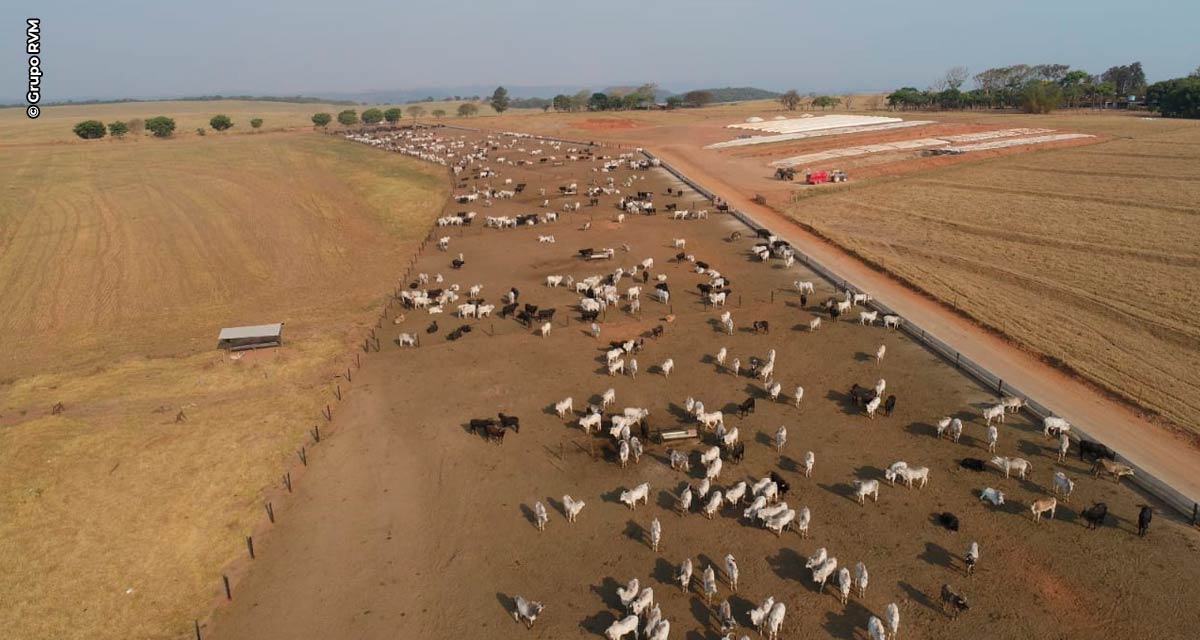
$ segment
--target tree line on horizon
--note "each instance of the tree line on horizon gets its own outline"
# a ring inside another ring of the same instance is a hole
[[[926,90],[903,86],[886,96],[888,108],[895,110],[947,110],[1016,109],[1031,113],[1048,113],[1058,108],[1104,107],[1110,104],[1129,106],[1142,104],[1169,117],[1200,117],[1200,67],[1187,77],[1148,84],[1140,61],[1111,67],[1098,75],[1063,64],[1014,65],[987,69],[971,77],[966,66],[951,67]],[[962,90],[968,79],[974,80],[975,88]]]

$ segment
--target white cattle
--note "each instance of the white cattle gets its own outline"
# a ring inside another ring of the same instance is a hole
[[[928,482],[930,469],[927,467],[907,467],[896,472],[904,481],[907,487],[911,489],[914,483],[919,482],[919,488],[924,488]]]
[[[1064,498],[1064,503],[1068,500],[1074,488],[1074,482],[1061,471],[1056,471],[1053,477],[1055,495],[1062,494]]]
[[[997,404],[985,408],[982,412],[982,416],[986,421],[987,425],[991,425],[993,421],[1005,422],[1005,408],[1003,404]]]
[[[884,315],[883,318],[883,323],[885,328],[892,329],[898,329],[902,321],[901,317],[896,315]]]
[[[854,579],[858,594],[860,598],[865,598],[865,594],[869,584],[869,574],[866,565],[859,561],[855,566],[854,573]]]
[[[812,472],[815,462],[815,455],[811,450],[805,453],[804,466],[804,473],[805,477],[811,477]]]
[[[781,454],[787,439],[787,430],[785,426],[781,425],[775,432],[774,441],[777,452]]]
[[[860,312],[859,315],[860,320],[860,324],[870,326],[877,320],[878,316],[878,311],[871,311],[869,312]]]
[[[731,506],[735,506],[740,503],[747,491],[748,487],[747,483],[743,481],[740,481],[725,492],[725,498],[727,503]]]
[[[650,533],[650,545],[653,551],[658,552],[661,543],[662,531],[662,527],[660,521],[656,518],[651,522]]]
[[[839,569],[838,574],[839,599],[843,605],[847,604],[852,586],[852,579],[850,571],[844,567]]]
[[[583,500],[575,500],[569,495],[564,495],[562,499],[564,511],[567,518],[568,522],[575,522],[580,512],[586,504]]]
[[[630,615],[622,619],[614,622],[606,629],[604,633],[606,640],[621,640],[625,636],[631,633],[636,637],[640,620],[638,616],[634,615]]]
[[[549,322],[544,322],[539,329],[539,335],[544,338],[548,336],[551,332],[552,324]]]
[[[1005,504],[1005,497],[1004,493],[993,488],[987,487],[981,491],[980,497],[980,501],[986,501],[990,502],[995,506],[999,506]]]
[[[561,420],[566,417],[565,416],[573,411],[573,398],[568,397],[563,400],[555,403],[555,410]]]
[[[419,337],[417,334],[401,333],[397,339],[400,347],[414,347],[418,346]]]
[[[997,457],[991,459],[991,463],[1004,470],[1006,479],[1010,477],[1012,472],[1016,472],[1019,478],[1023,480],[1028,472],[1032,471],[1032,464],[1026,460],[1021,458]]]
[[[799,408],[804,396],[804,388],[798,385],[795,389],[793,396],[796,408]]]
[[[681,565],[679,570],[676,575],[676,579],[680,583],[681,591],[686,591],[689,589],[693,572],[693,565],[692,560],[689,556]]]
[[[873,501],[877,502],[878,498],[879,484],[878,480],[874,479],[868,480],[854,480],[855,495],[860,504],[865,504],[865,500],[868,495],[873,497]]]
[[[648,505],[649,483],[642,483],[631,490],[627,490],[620,492],[619,501],[627,505],[631,510],[635,508],[637,503],[640,501]]]
[[[548,514],[543,504],[539,501],[535,503],[534,509],[535,519],[535,524],[539,531],[543,531],[548,520]]]
[[[668,359],[660,365],[660,369],[664,377],[669,377],[674,368],[674,364],[673,359]]]
[[[616,394],[615,389],[609,388],[602,395],[602,408],[606,408],[614,402],[615,402]]]
[[[908,465],[905,461],[896,461],[885,472],[885,479],[894,486],[896,477],[899,475],[901,470],[907,469]]]
[[[987,431],[988,451],[994,453],[996,450],[998,439],[998,429],[994,426],[988,426]]]
[[[530,601],[519,595],[514,597],[514,610],[512,614],[515,621],[526,623],[527,628],[531,629],[538,616],[544,608],[543,603],[535,601]]]

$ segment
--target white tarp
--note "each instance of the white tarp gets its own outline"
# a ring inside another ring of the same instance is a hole
[[[726,126],[730,128],[747,129],[779,134],[841,127],[902,122],[901,118],[872,116],[840,115],[824,115],[826,116],[792,118],[783,120],[754,123],[737,123]]]
[[[707,149],[717,149],[760,144],[765,144],[819,137],[886,130],[933,124],[933,121],[904,121],[900,122],[873,125],[840,127],[836,128],[765,136],[757,136],[732,140],[713,144],[706,146]]]

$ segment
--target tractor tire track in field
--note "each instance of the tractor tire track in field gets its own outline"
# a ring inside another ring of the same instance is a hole
[[[938,186],[966,191],[979,192],[985,192],[1051,199],[1073,202],[1082,201],[1121,207],[1128,207],[1187,214],[1192,215],[1200,215],[1200,207],[1191,207],[1156,204],[1149,204],[1142,201],[1063,193],[972,184],[950,181],[931,179],[917,179],[908,184]]]

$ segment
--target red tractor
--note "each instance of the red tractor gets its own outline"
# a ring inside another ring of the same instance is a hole
[[[805,178],[806,184],[813,185],[827,183],[845,182],[847,179],[846,173],[841,170],[831,170],[829,171],[810,171],[806,173]]]

